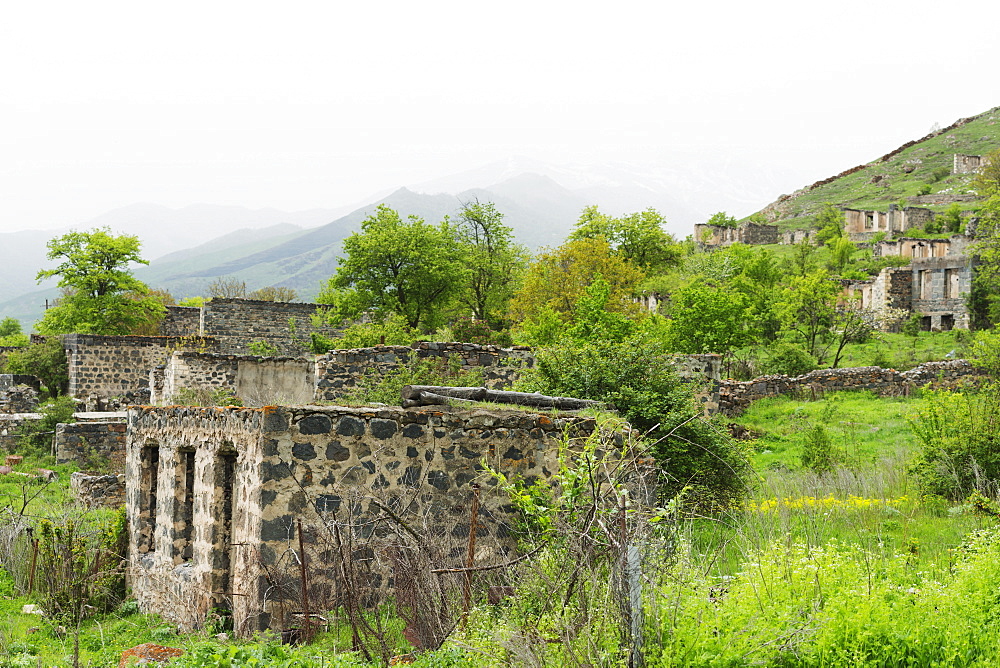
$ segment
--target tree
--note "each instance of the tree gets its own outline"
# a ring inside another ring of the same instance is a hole
[[[5,347],[22,347],[29,345],[29,337],[22,332],[20,321],[12,317],[5,317],[0,323],[0,346]]]
[[[245,281],[232,277],[219,277],[207,286],[207,292],[210,299],[243,299],[247,298],[247,290]]]
[[[736,348],[751,344],[759,338],[751,316],[750,299],[743,294],[728,289],[695,283],[675,293],[671,298],[670,319],[667,331],[667,340],[671,349],[677,352],[689,354],[699,354],[710,353],[725,354]]]
[[[515,320],[534,322],[549,310],[558,314],[563,323],[568,323],[579,299],[599,275],[608,283],[610,290],[606,303],[607,310],[628,315],[638,313],[638,305],[631,300],[632,291],[643,277],[643,272],[613,251],[603,236],[573,239],[556,249],[541,253],[530,266],[521,285],[511,302],[510,309]]]
[[[57,336],[49,336],[41,341],[37,341],[22,349],[8,353],[6,361],[6,373],[32,375],[38,377],[41,381],[50,397],[54,397],[66,392],[68,388],[68,365],[61,338]]]
[[[737,219],[723,211],[715,213],[705,224],[709,225],[734,228],[737,227]]]
[[[827,245],[830,250],[831,256],[831,268],[838,272],[842,272],[850,260],[852,255],[858,249],[847,237],[836,237],[828,241]]]
[[[36,326],[41,334],[58,334],[74,332],[112,335],[129,333],[138,325],[164,312],[164,307],[156,299],[148,298],[148,287],[132,275],[128,268],[130,264],[149,264],[140,255],[140,242],[138,237],[130,235],[114,236],[109,228],[100,228],[85,232],[71,232],[49,241],[47,259],[61,261],[57,268],[38,271],[37,280],[58,276],[63,294],[57,305],[47,310],[43,319]]]
[[[839,283],[831,279],[825,271],[820,270],[802,277],[794,277],[784,290],[778,306],[784,328],[796,333],[801,337],[809,353],[817,358],[822,354],[819,345],[824,335],[830,331],[835,319],[837,297],[840,292]]]
[[[683,248],[672,236],[662,230],[666,222],[656,210],[651,208],[617,218],[601,213],[595,205],[584,208],[574,231],[570,236],[569,240],[604,238],[612,249],[635,266],[647,272],[660,272],[679,265],[684,255]]]
[[[980,327],[1000,322],[1000,148],[984,157],[984,165],[977,174],[973,182],[978,194],[985,199],[980,205],[975,232],[976,242],[973,247],[979,261],[973,282],[973,288],[971,298],[976,324]]]
[[[287,287],[277,286],[267,286],[254,290],[248,294],[247,298],[253,300],[273,302],[293,302],[297,300],[298,296],[296,290]]]
[[[843,212],[831,203],[826,203],[823,208],[818,214],[816,219],[818,231],[816,235],[816,239],[819,244],[825,244],[829,241],[843,236],[843,231],[845,220]]]
[[[467,266],[466,283],[458,298],[472,313],[475,318],[497,327],[516,286],[518,279],[528,264],[528,253],[524,247],[514,242],[512,229],[503,224],[503,214],[490,202],[481,203],[476,200],[464,204],[459,215],[456,230],[457,238],[462,247],[462,261]]]
[[[386,313],[398,313],[404,317],[409,327],[431,328],[443,320],[445,310],[452,304],[465,284],[467,271],[453,230],[447,220],[436,226],[425,223],[420,217],[412,216],[404,222],[396,211],[383,204],[362,223],[362,231],[352,235],[343,241],[344,257],[338,259],[340,264],[329,286],[339,290],[351,290],[357,295],[356,304],[362,308],[370,308]]]

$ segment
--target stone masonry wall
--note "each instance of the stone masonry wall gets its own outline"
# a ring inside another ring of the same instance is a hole
[[[534,367],[534,357],[528,347],[500,348],[495,346],[464,343],[422,342],[408,346],[379,346],[368,348],[330,351],[316,359],[316,399],[333,400],[342,397],[355,387],[365,374],[382,374],[397,370],[414,359],[436,359],[446,362],[450,359],[464,371],[482,369],[484,386],[495,388],[509,387],[521,369]]]
[[[129,411],[128,460],[126,506],[132,532],[130,549],[133,586],[142,609],[159,613],[187,628],[200,627],[211,606],[233,609],[236,633],[245,636],[264,628],[287,628],[299,607],[298,522],[303,522],[310,600],[313,610],[326,610],[337,605],[340,562],[330,543],[333,522],[348,534],[357,568],[366,569],[372,591],[393,586],[391,554],[372,552],[372,542],[401,520],[412,531],[441,545],[446,565],[462,563],[469,533],[469,507],[476,485],[481,486],[477,563],[501,562],[515,545],[510,532],[516,513],[490,471],[529,482],[548,477],[556,468],[560,442],[585,438],[597,428],[593,418],[525,412],[312,406],[254,409],[134,408]]]
[[[201,307],[187,307],[172,305],[166,307],[167,311],[159,326],[159,334],[163,336],[199,336],[201,327]]]
[[[783,395],[806,397],[821,396],[825,392],[868,390],[879,396],[900,396],[928,384],[936,388],[956,388],[975,382],[985,375],[984,371],[964,360],[952,360],[926,363],[904,372],[876,367],[864,367],[816,370],[800,376],[770,375],[747,381],[722,381],[720,392],[720,407],[723,414],[731,416],[739,415],[754,401],[765,397]]]
[[[315,362],[304,358],[243,356],[176,350],[168,359],[165,365],[154,369],[151,376],[150,385],[153,389],[150,404],[168,404],[180,401],[184,390],[208,394],[219,391],[239,397],[246,405],[285,404],[309,403],[313,400],[315,384]]]
[[[201,335],[211,337],[217,337],[220,342],[219,353],[251,355],[250,344],[257,341],[262,341],[277,349],[277,356],[299,356],[310,352],[310,333],[315,332],[334,338],[340,331],[330,325],[314,326],[312,316],[326,307],[317,304],[301,303],[271,302],[241,299],[212,299],[201,308]]]
[[[83,472],[73,472],[70,477],[70,489],[72,494],[77,501],[89,507],[97,507],[120,508],[125,504],[125,474],[111,475],[94,475]]]
[[[57,463],[75,462],[82,470],[97,470],[116,474],[124,472],[126,429],[125,421],[92,421],[61,424],[56,425],[55,440],[55,448]]]
[[[179,346],[193,344],[190,339],[174,337],[116,336],[102,336],[83,334],[69,334],[62,341],[67,354],[69,374],[69,394],[79,399],[86,399],[89,403],[104,402],[110,398],[146,389],[145,399],[148,403],[149,372],[152,368],[163,363],[172,350]],[[215,347],[218,342],[208,338],[202,338],[196,344],[208,349]]]
[[[0,374],[0,413],[12,414],[34,412],[39,402],[38,397],[41,383],[37,377],[25,375]]]

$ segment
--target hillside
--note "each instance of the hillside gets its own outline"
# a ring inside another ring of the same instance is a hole
[[[760,211],[770,221],[783,229],[811,227],[817,211],[827,202],[844,207],[885,211],[890,204],[904,203],[935,209],[945,208],[946,204],[910,199],[923,194],[945,196],[970,194],[971,174],[952,174],[953,158],[955,154],[983,155],[1000,147],[1000,106],[976,116],[960,120],[948,127],[906,144],[868,163],[848,169],[835,176],[822,180],[789,195],[784,195]],[[947,197],[933,198],[942,203]]]

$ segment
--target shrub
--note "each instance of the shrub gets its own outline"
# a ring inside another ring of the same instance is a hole
[[[771,353],[762,366],[762,370],[767,374],[783,374],[789,376],[798,376],[817,369],[818,365],[814,357],[798,345],[787,342],[779,342],[772,349]]]
[[[420,332],[416,329],[409,327],[402,316],[394,315],[382,320],[369,323],[356,323],[344,329],[339,338],[331,338],[315,333],[311,335],[311,341],[313,352],[320,354],[333,350],[337,350],[372,347],[380,345],[410,345],[421,338]]]
[[[406,385],[445,385],[461,387],[477,387],[483,384],[482,369],[463,371],[458,357],[444,358],[414,358],[407,364],[393,371],[381,373],[375,370],[370,371],[361,378],[357,386],[342,398],[348,402],[368,404],[378,403],[399,405],[401,398],[401,390]]]
[[[48,400],[38,406],[37,412],[41,414],[41,419],[25,421],[20,428],[18,444],[18,451],[23,454],[44,455],[50,454],[53,436],[57,424],[73,422],[73,416],[76,409],[76,402],[72,397],[65,395]]]
[[[691,485],[706,501],[729,503],[741,496],[745,488],[744,480],[749,471],[744,447],[713,422],[701,418],[702,407],[694,401],[691,386],[680,379],[672,366],[672,357],[661,343],[633,340],[620,343],[580,343],[555,347],[539,352],[535,368],[518,383],[521,388],[551,394],[598,400],[614,406],[625,419],[646,435],[650,450],[667,476],[662,489],[665,494],[672,496]]]
[[[57,336],[50,336],[21,350],[9,352],[7,356],[6,367],[7,373],[33,375],[40,379],[50,397],[54,397],[64,393],[68,388],[68,365],[61,338]]]
[[[928,391],[916,415],[911,421],[912,428],[920,443],[921,449],[913,468],[924,491],[955,499],[964,498],[977,488],[986,488],[1000,479],[1000,385],[991,384],[977,393],[956,393],[944,391]]]
[[[832,470],[837,463],[839,458],[838,453],[824,427],[820,424],[815,424],[807,433],[801,459],[803,466],[817,473],[822,473]]]

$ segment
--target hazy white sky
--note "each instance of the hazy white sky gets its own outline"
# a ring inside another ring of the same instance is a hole
[[[1000,47],[995,31],[1000,5],[984,0],[955,4],[917,0],[706,2],[415,2],[44,2],[5,3],[0,21],[0,231],[70,225],[136,201],[178,206],[204,202],[291,210],[348,205],[373,193],[471,168],[516,154],[556,162],[669,160],[674,152],[696,150],[719,159],[751,157],[765,167],[797,160],[802,174],[789,190],[877,156],[931,129],[1000,105],[996,71]]]

